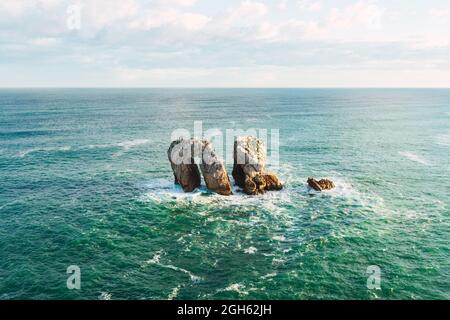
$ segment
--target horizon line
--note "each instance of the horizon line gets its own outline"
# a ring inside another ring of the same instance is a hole
[[[345,86],[341,87],[337,86],[336,87],[304,86],[293,86],[277,87],[269,86],[267,87],[247,86],[236,87],[228,86],[161,86],[94,86],[0,86],[0,90],[5,89],[450,89],[450,86],[446,87],[425,87],[421,86],[413,87],[400,87],[380,87],[376,86],[358,87]]]

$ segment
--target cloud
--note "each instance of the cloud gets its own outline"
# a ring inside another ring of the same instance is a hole
[[[315,12],[321,11],[322,7],[322,3],[318,1],[306,0],[302,0],[297,2],[301,10],[305,10]]]
[[[159,4],[167,6],[168,5],[187,6],[191,6],[195,4],[199,0],[159,0]]]
[[[56,38],[47,37],[45,38],[37,38],[30,40],[30,44],[34,46],[45,47],[49,47],[54,46],[60,43],[60,40]]]
[[[17,17],[23,15],[23,14],[32,10],[42,9],[47,10],[52,9],[57,6],[61,5],[64,2],[61,0],[0,0],[0,15],[12,15],[13,17]]]
[[[263,3],[255,1],[247,0],[240,3],[239,6],[227,10],[223,19],[228,23],[231,23],[239,19],[250,18],[255,18],[265,16],[269,11],[267,6]]]
[[[294,19],[290,19],[286,21],[277,23],[264,22],[258,26],[256,30],[249,37],[250,39],[257,40],[263,40],[271,42],[295,42],[303,40],[311,40],[316,41],[325,38],[327,34],[327,30],[321,27],[315,22],[311,22]]]
[[[422,49],[441,48],[450,47],[450,39],[449,35],[439,34],[435,33],[433,34],[427,33],[429,34],[422,34],[412,37],[408,42],[409,46],[414,49]]]
[[[211,19],[205,15],[187,12],[183,12],[173,9],[150,9],[144,13],[141,17],[129,23],[129,28],[134,29],[148,30],[156,28],[169,27],[188,30],[189,31],[197,31],[203,28]]]
[[[82,4],[81,8],[83,28],[90,28],[91,32],[123,22],[136,16],[139,11],[139,3],[134,0],[123,0],[119,1],[115,0],[96,0],[94,1],[87,1]]]
[[[9,15],[18,16],[22,14],[27,10],[33,7],[33,2],[20,0],[3,0],[1,1],[0,2],[0,13],[4,15]]]
[[[373,3],[368,1],[358,1],[358,2],[343,9],[333,8],[328,22],[331,28],[341,28],[348,29],[356,27],[361,26],[365,27],[369,29],[379,29],[381,26],[381,22],[385,9],[384,9]]]
[[[279,0],[277,4],[277,8],[280,10],[285,10],[287,9],[288,1],[286,0]]]
[[[416,83],[443,85],[449,81],[450,59],[450,31],[435,23],[450,16],[450,8],[437,8],[425,10],[412,6],[407,9],[371,0],[351,0],[335,6],[324,0],[275,0],[271,1],[255,0],[216,1],[172,0],[0,0],[0,61],[2,69],[0,77],[8,85],[8,78],[15,77],[16,82],[39,78],[48,67],[57,63],[59,67],[51,73],[45,73],[47,83],[76,85],[77,76],[82,79],[82,85],[102,81],[99,85],[105,84],[118,85],[216,85],[225,86],[229,84],[248,86],[316,85],[337,83],[346,76],[353,77],[349,85],[359,85],[358,79],[364,79],[364,84],[383,86],[383,80],[387,84]],[[81,30],[68,30],[67,25],[67,4],[82,2]],[[407,10],[417,12],[416,16],[406,14]],[[60,78],[55,77],[58,72],[62,74]]]
[[[450,17],[450,6],[443,8],[433,8],[429,10],[429,14],[433,17],[437,17],[440,18],[446,17],[444,18]]]

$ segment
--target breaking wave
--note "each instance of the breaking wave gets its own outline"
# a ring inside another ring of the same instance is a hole
[[[399,154],[404,157],[412,161],[425,165],[430,165],[430,163],[425,159],[418,155],[411,152],[404,151],[400,151]]]
[[[136,147],[144,145],[151,143],[151,139],[137,139],[133,140],[126,140],[121,142],[110,144],[93,144],[78,146],[72,146],[68,145],[59,147],[41,147],[29,148],[19,151],[14,155],[19,158],[23,158],[33,153],[40,152],[59,152],[76,151],[90,149],[106,149],[111,148],[120,149],[121,152],[126,152]]]

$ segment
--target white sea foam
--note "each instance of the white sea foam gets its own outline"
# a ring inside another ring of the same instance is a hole
[[[261,279],[265,279],[272,278],[278,275],[277,274],[275,271],[274,273],[270,273],[260,277]]]
[[[35,148],[31,148],[19,151],[16,155],[18,157],[22,158],[28,155],[29,154],[36,152],[50,152],[57,151],[55,152],[64,151],[69,151],[73,148],[70,146],[63,146],[59,147],[47,147]]]
[[[145,201],[149,200],[158,203],[175,202],[179,204],[194,204],[211,205],[217,208],[223,208],[239,206],[249,206],[258,207],[278,213],[283,209],[278,206],[281,204],[291,202],[290,196],[291,192],[287,190],[269,192],[260,196],[250,196],[246,195],[237,187],[233,187],[233,195],[229,196],[223,196],[210,192],[204,185],[190,193],[185,193],[179,185],[174,185],[173,180],[163,179],[156,179],[151,183],[143,184],[146,191],[141,199]]]
[[[444,146],[450,146],[450,135],[446,134],[442,135],[440,135],[436,137],[436,144]]]
[[[151,139],[137,139],[133,140],[126,140],[121,142],[110,144],[93,144],[78,146],[69,146],[69,145],[58,147],[38,147],[25,149],[18,152],[16,156],[20,157],[24,157],[31,153],[45,151],[43,152],[62,151],[78,150],[87,149],[101,149],[115,147],[121,148],[125,152],[135,147],[151,143]]]
[[[107,292],[102,292],[99,297],[100,300],[111,300],[112,296],[112,294]]]
[[[250,254],[255,254],[257,252],[257,248],[256,248],[252,246],[244,250],[245,253]]]
[[[201,277],[195,275],[191,272],[188,270],[169,264],[164,264],[160,262],[161,258],[161,257],[164,253],[163,251],[159,251],[150,259],[146,261],[144,265],[142,267],[149,264],[153,264],[163,268],[171,269],[172,270],[182,272],[190,276],[191,281],[196,282],[201,281]]]
[[[217,292],[222,292],[233,291],[238,293],[242,295],[248,295],[249,291],[245,290],[245,286],[239,283],[233,283],[226,287],[227,288],[217,290]]]
[[[425,165],[429,165],[429,162],[420,156],[411,152],[405,151],[399,151],[399,154],[404,157],[412,161]]]
[[[167,299],[170,300],[174,300],[178,295],[180,288],[180,286],[176,286],[178,287],[173,288],[172,292],[169,294]]]
[[[274,236],[273,235],[272,240],[279,241],[284,241],[286,240],[285,236],[280,235],[278,236]]]
[[[148,139],[136,139],[134,140],[129,140],[118,143],[117,142],[117,146],[121,147],[124,151],[127,151],[132,148],[138,146],[148,144],[152,141]]]
[[[30,149],[22,150],[17,153],[17,157],[22,158],[28,155],[29,154],[39,150],[40,149],[32,148]]]
[[[179,207],[195,205],[201,205],[204,209],[195,210],[197,215],[205,217],[207,222],[224,222],[224,225],[234,224],[239,225],[257,225],[267,223],[267,219],[276,219],[278,223],[286,227],[294,225],[299,213],[289,209],[296,203],[302,203],[301,199],[307,200],[310,196],[321,197],[341,198],[349,204],[364,207],[381,213],[384,209],[384,199],[378,195],[359,191],[352,182],[336,173],[331,173],[329,178],[335,182],[336,187],[331,190],[320,192],[315,191],[306,184],[307,176],[296,176],[297,168],[289,164],[281,165],[275,172],[287,179],[284,190],[278,191],[272,191],[260,196],[247,196],[235,186],[233,190],[234,194],[228,197],[209,192],[205,186],[203,186],[191,193],[184,193],[181,187],[174,184],[173,179],[159,178],[143,185],[144,193],[140,196],[141,201]],[[269,215],[261,214],[251,214],[248,219],[230,219],[221,215],[214,214],[215,209],[235,209],[237,206],[240,210],[252,213],[256,211],[260,213],[266,213]],[[275,234],[273,240],[283,241],[280,235]]]

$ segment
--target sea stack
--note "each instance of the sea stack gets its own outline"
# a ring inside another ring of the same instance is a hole
[[[206,184],[207,188],[211,191],[218,193],[218,194],[228,196],[232,194],[232,190],[230,180],[223,162],[220,158],[215,152],[211,142],[206,140],[202,140],[201,142],[202,160],[200,164],[200,168]]]
[[[266,156],[266,147],[263,141],[252,136],[242,136],[236,138],[234,145],[234,164],[232,174],[236,184],[243,189],[246,194],[253,195],[262,194],[269,190],[281,190],[283,186],[276,175],[272,173],[265,172]]]
[[[309,177],[307,181],[308,185],[312,188],[317,191],[329,190],[335,188],[335,183],[334,185],[333,181],[326,179],[317,180],[311,177]]]
[[[181,138],[172,142],[168,150],[168,156],[170,161],[176,184],[180,184],[185,192],[191,192],[200,186],[201,181],[200,170],[204,178],[206,186],[210,191],[227,196],[232,194],[231,184],[225,166],[220,158],[215,152],[211,142],[206,140],[186,139]],[[195,162],[195,158],[200,158],[200,168]]]
[[[184,192],[191,192],[200,186],[201,179],[198,167],[194,160],[194,148],[195,144],[193,139],[183,139],[181,138],[172,142],[168,150],[168,156],[175,179],[175,184],[179,184],[183,188]]]

